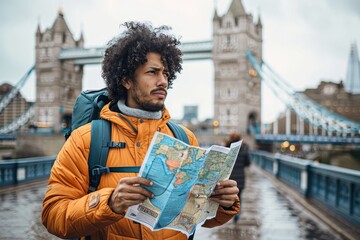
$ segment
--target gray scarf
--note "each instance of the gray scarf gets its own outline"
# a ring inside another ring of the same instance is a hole
[[[160,119],[162,116],[162,111],[152,112],[139,109],[131,108],[125,105],[125,100],[119,100],[117,103],[117,105],[121,113],[122,113],[129,116],[147,119]]]

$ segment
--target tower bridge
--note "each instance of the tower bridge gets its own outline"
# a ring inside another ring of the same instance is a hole
[[[183,42],[180,48],[184,54],[183,61],[211,59],[214,65],[214,118],[219,123],[216,132],[226,134],[234,130],[256,136],[261,141],[260,133],[265,133],[267,129],[261,129],[261,82],[268,84],[273,91],[288,107],[297,117],[297,134],[304,135],[307,128],[307,135],[321,135],[325,138],[335,136],[359,136],[360,126],[359,122],[347,119],[318,104],[303,94],[297,92],[284,80],[275,73],[262,57],[262,24],[260,16],[255,22],[251,14],[247,13],[242,5],[241,1],[233,0],[227,12],[220,17],[215,9],[213,20],[213,39],[204,41],[192,42]],[[63,13],[59,12],[52,26],[43,31],[38,27],[35,34],[36,42],[36,57],[35,66],[30,69],[19,82],[13,90],[0,99],[0,112],[10,105],[33,70],[36,72],[36,99],[35,104],[25,110],[11,122],[4,123],[0,130],[0,134],[10,133],[15,131],[31,119],[32,125],[43,131],[56,133],[61,132],[63,127],[70,124],[73,105],[82,88],[83,66],[90,64],[100,64],[106,47],[85,48],[83,34],[76,40],[70,31]],[[358,64],[350,64],[347,83],[351,82],[350,78],[356,78],[351,81],[360,81],[359,76],[355,74],[359,70],[356,46],[352,48],[350,61]],[[285,136],[291,134],[291,118],[287,114]],[[272,126],[273,134],[279,134],[276,121]]]

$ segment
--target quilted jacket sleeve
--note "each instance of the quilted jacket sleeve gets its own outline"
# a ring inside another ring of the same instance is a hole
[[[108,205],[108,200],[113,190],[112,188],[105,188],[88,194],[89,178],[87,162],[87,158],[89,153],[90,133],[90,127],[86,132],[83,127],[74,131],[71,136],[66,142],[58,155],[56,160],[53,166],[49,180],[48,188],[43,201],[42,218],[43,223],[50,233],[62,238],[67,238],[85,236],[93,232],[117,221],[124,216],[112,212]]]

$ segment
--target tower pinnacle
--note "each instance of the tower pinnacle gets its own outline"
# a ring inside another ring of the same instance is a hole
[[[346,92],[352,93],[355,94],[359,94],[360,92],[360,65],[359,56],[358,54],[356,42],[355,41],[352,45],[351,43],[351,48],[348,63],[346,76],[345,83],[345,88]]]
[[[58,10],[58,13],[60,16],[64,16],[64,11],[62,7],[60,6]]]

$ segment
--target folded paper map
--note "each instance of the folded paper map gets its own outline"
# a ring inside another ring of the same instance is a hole
[[[229,178],[231,172],[241,145],[241,141],[234,143],[228,148],[216,145],[211,146],[207,149],[198,147],[191,146],[177,139],[159,132],[156,132],[149,147],[144,161],[139,172],[139,176],[150,180],[154,183],[151,187],[143,186],[154,194],[154,198],[145,200],[143,203],[128,208],[125,217],[145,225],[155,231],[160,229],[167,228],[180,231],[189,236],[194,232],[197,226],[202,224],[207,219],[215,217],[219,204],[208,199],[219,181],[224,180]]]

